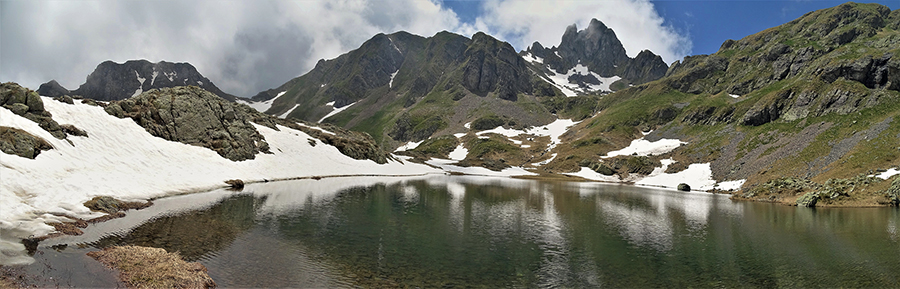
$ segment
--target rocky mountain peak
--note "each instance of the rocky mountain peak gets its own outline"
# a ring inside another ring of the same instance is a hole
[[[121,64],[111,61],[105,61],[99,64],[95,70],[88,76],[85,83],[75,90],[69,91],[54,81],[43,84],[38,91],[41,95],[56,97],[67,94],[81,95],[86,98],[105,101],[126,99],[152,89],[191,85],[200,87],[230,101],[234,101],[236,97],[222,91],[209,80],[198,72],[195,67],[188,63],[174,63],[163,61],[152,63],[146,60],[130,60]]]
[[[587,29],[572,33],[576,29],[575,25],[569,26],[562,38],[559,48],[559,55],[572,67],[580,63],[586,66],[591,70],[603,77],[608,77],[616,75],[616,68],[620,65],[625,65],[629,59],[625,51],[624,47],[618,39],[614,31],[596,19],[592,19]]]
[[[613,30],[597,19],[592,19],[587,27],[579,31],[576,24],[568,26],[563,34],[559,47],[547,48],[538,42],[534,42],[528,49],[519,54],[540,66],[538,74],[546,74],[543,78],[569,95],[607,93],[612,91],[613,83],[619,81],[624,83],[615,86],[620,87],[629,84],[640,84],[658,79],[665,75],[668,67],[662,59],[648,50],[643,51],[633,59],[628,56],[625,49]]]

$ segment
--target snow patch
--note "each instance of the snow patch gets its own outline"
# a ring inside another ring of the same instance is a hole
[[[140,85],[133,95],[130,97],[134,97],[139,95],[143,92],[142,88],[144,83],[146,79],[145,78],[141,78],[137,71],[135,69],[134,72],[138,81],[140,82]]]
[[[544,161],[539,162],[535,163],[532,163],[533,166],[542,166],[547,164],[552,161],[557,157],[557,153],[553,153],[550,158]]]
[[[517,176],[538,175],[528,171],[520,167],[510,167],[498,172],[486,168],[473,166],[471,167],[464,167],[451,164],[457,161],[433,158],[425,162],[427,164],[438,167],[446,172],[459,173],[470,175],[491,176],[504,176],[506,177]]]
[[[399,147],[395,150],[395,152],[412,150],[418,147],[423,141],[416,142],[412,142],[410,141]]]
[[[730,191],[735,191],[740,190],[742,186],[746,181],[746,179],[740,179],[742,180],[737,180],[731,181],[721,182],[716,185],[716,188],[721,190]]]
[[[741,97],[740,95],[732,94],[728,94],[729,96],[733,98],[737,98]]]
[[[539,137],[544,136],[548,136],[551,138],[551,142],[548,148],[548,151],[552,149],[562,141],[558,138],[568,130],[568,128],[577,124],[580,123],[569,119],[558,119],[547,125],[529,128],[522,130],[507,129],[500,126],[496,128],[476,133],[479,136],[489,133],[493,133],[506,136],[507,138],[514,137],[524,134],[529,134]],[[509,139],[515,143],[521,145],[521,141]]]
[[[452,160],[454,160],[459,161],[465,159],[468,153],[468,150],[462,145],[464,144],[459,144],[454,150],[449,153],[448,157]]]
[[[321,144],[313,147],[306,141],[312,137],[301,131],[281,126],[276,130],[253,124],[269,145],[272,154],[257,154],[255,159],[236,162],[223,158],[210,149],[157,138],[129,119],[119,119],[108,114],[102,108],[76,102],[73,106],[42,97],[45,107],[59,123],[73,125],[87,132],[90,137],[68,136],[69,141],[57,139],[33,122],[4,109],[0,109],[0,125],[22,129],[47,141],[54,149],[43,152],[34,160],[8,155],[0,157],[0,220],[2,264],[32,262],[18,239],[32,235],[39,236],[52,232],[53,228],[43,223],[59,218],[48,214],[62,214],[82,218],[93,218],[101,215],[81,205],[95,196],[109,196],[126,200],[138,200],[206,190],[223,187],[226,179],[241,179],[249,182],[311,176],[344,175],[353,174],[410,175],[441,172],[424,165],[391,161],[382,165],[369,160],[356,160],[343,155],[333,146]]]
[[[246,101],[241,99],[237,99],[236,102],[239,103],[247,105],[251,107],[260,112],[264,112],[270,108],[277,97],[262,102]],[[280,93],[279,96],[281,95]]]
[[[391,77],[389,83],[389,88],[392,88],[392,84],[395,77],[398,73],[399,72],[399,68],[398,70],[391,74]]]
[[[634,183],[637,185],[643,185],[656,186],[670,188],[676,188],[679,183],[686,183],[694,190],[706,191],[713,189],[716,183],[712,178],[712,171],[709,163],[704,163],[700,164],[692,164],[686,169],[680,172],[671,174],[664,173],[644,178]]]
[[[891,168],[891,169],[876,175],[872,175],[872,177],[875,177],[880,178],[884,180],[886,180],[891,177],[895,175],[900,175],[900,170],[899,170],[895,168]]]
[[[331,102],[325,104],[328,106],[332,106],[333,110],[316,122],[320,123],[326,119],[349,108],[355,104],[358,102],[356,102],[352,103],[340,108],[334,108],[335,101],[331,101]]]
[[[558,73],[551,71],[545,78],[541,77],[550,84],[560,89],[566,96],[571,97],[576,96],[580,93],[586,94],[595,93],[612,92],[611,87],[610,89],[611,84],[621,79],[619,76],[603,77],[591,71],[585,66],[578,64],[575,67],[565,73]],[[591,84],[579,85],[569,82],[569,76],[579,75],[586,76],[591,75],[599,80],[600,84]],[[532,57],[525,59],[534,62],[540,58]]]
[[[634,155],[635,154],[639,156],[646,156],[651,154],[656,155],[665,154],[686,143],[676,139],[663,139],[653,142],[648,141],[642,138],[633,140],[629,146],[619,150],[609,152],[606,156],[600,158],[608,158],[618,156]]]
[[[152,87],[155,81],[155,79],[158,75],[158,71],[154,70],[153,69],[151,81],[151,85]]]
[[[278,117],[283,119],[285,118],[294,110],[299,106],[299,104],[295,104],[294,107],[293,107],[284,113],[278,116]]]

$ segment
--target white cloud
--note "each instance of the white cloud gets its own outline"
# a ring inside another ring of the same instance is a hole
[[[646,48],[661,56],[667,64],[681,59],[689,53],[692,45],[688,37],[677,32],[674,28],[663,24],[664,20],[656,11],[652,3],[645,0],[561,1],[517,0],[490,0],[484,3],[484,15],[477,20],[476,27],[509,42],[519,49],[524,49],[536,40],[546,47],[558,46],[563,32],[567,26],[575,23],[580,31],[586,27],[592,18],[596,18],[615,31],[629,56],[633,57]]]
[[[152,61],[189,62],[224,91],[243,96],[250,96],[261,90],[275,87],[310,70],[319,59],[329,59],[356,48],[377,33],[391,33],[402,30],[428,37],[442,30],[472,34],[475,30],[460,21],[454,12],[428,0],[367,1],[363,0],[315,1],[38,1],[1,1],[0,50],[0,80],[15,81],[34,89],[40,84],[54,78],[67,88],[75,90],[98,64],[106,60],[121,62],[133,59],[146,59]]]
[[[250,96],[262,90],[276,87],[293,78],[309,71],[319,59],[331,59],[358,47],[377,33],[391,33],[402,30],[427,37],[445,29],[469,37],[478,30],[483,30],[522,49],[536,39],[547,45],[557,45],[566,26],[576,22],[583,29],[591,18],[598,18],[616,31],[629,55],[635,55],[642,49],[649,48],[669,62],[686,54],[690,45],[685,38],[662,25],[662,20],[647,1],[578,1],[553,3],[540,1],[491,1],[483,3],[485,14],[472,23],[463,23],[455,13],[434,0],[392,0],[283,1],[279,0],[214,1],[206,0],[178,1],[108,1],[104,0],[64,1],[41,0],[25,1],[1,0],[0,9],[0,81],[14,81],[34,89],[44,82],[55,79],[68,89],[76,89],[99,63],[108,60],[122,62],[133,59],[145,59],[152,61],[189,62],[224,91],[241,96]]]

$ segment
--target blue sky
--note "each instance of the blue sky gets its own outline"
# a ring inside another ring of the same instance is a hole
[[[306,73],[321,59],[332,59],[358,47],[376,34],[404,31],[427,37],[441,31],[449,31],[468,37],[481,30],[522,50],[538,40],[547,47],[557,45],[567,26],[575,24],[582,29],[595,17],[614,30],[629,56],[636,56],[641,50],[651,50],[669,64],[688,55],[715,53],[725,39],[738,39],[793,20],[808,12],[839,5],[841,1],[662,1],[640,0],[495,0],[473,1],[438,0],[189,0],[88,0],[70,1],[48,0],[0,0],[0,81],[14,81],[33,89],[52,79],[70,89],[77,89],[100,62],[110,60],[120,63],[134,59],[190,63],[224,91],[240,96],[251,96],[263,90],[277,87],[293,78]],[[893,10],[900,8],[899,0],[879,0]]]
[[[689,55],[716,53],[723,42],[728,39],[733,39],[737,40],[760,31],[786,23],[800,17],[804,14],[813,11],[836,6],[847,1],[802,0],[798,1],[771,1],[759,0],[755,1],[737,0],[665,0],[663,1],[651,1],[657,13],[665,20],[664,24],[672,27],[677,31],[688,36],[693,45]],[[462,1],[444,0],[442,3],[458,14],[460,19],[465,22],[473,22],[484,11],[480,7],[485,3],[481,1]],[[870,3],[879,3],[887,6],[894,10],[900,8],[900,1],[876,1]],[[554,45],[559,43],[544,43]]]
[[[652,1],[657,11],[666,21],[665,23],[674,27],[680,31],[686,31],[693,44],[692,54],[708,54],[715,53],[726,39],[740,39],[744,37],[794,20],[809,12],[839,5],[847,1]],[[900,8],[900,1],[875,1],[889,7],[893,10]]]

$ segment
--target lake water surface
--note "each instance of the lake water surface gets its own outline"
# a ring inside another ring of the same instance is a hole
[[[578,287],[900,287],[900,210],[893,208],[811,209],[760,203],[729,201],[728,196],[604,184],[535,181],[461,176],[431,176],[418,178],[341,178],[250,184],[241,192],[223,190],[161,199],[151,208],[129,213],[128,217],[92,226],[82,236],[51,239],[43,242],[30,271],[57,278],[56,284],[79,286],[116,286],[108,280],[73,275],[99,274],[84,253],[104,246],[129,244],[157,247],[180,252],[186,259],[203,263],[219,287]]]

